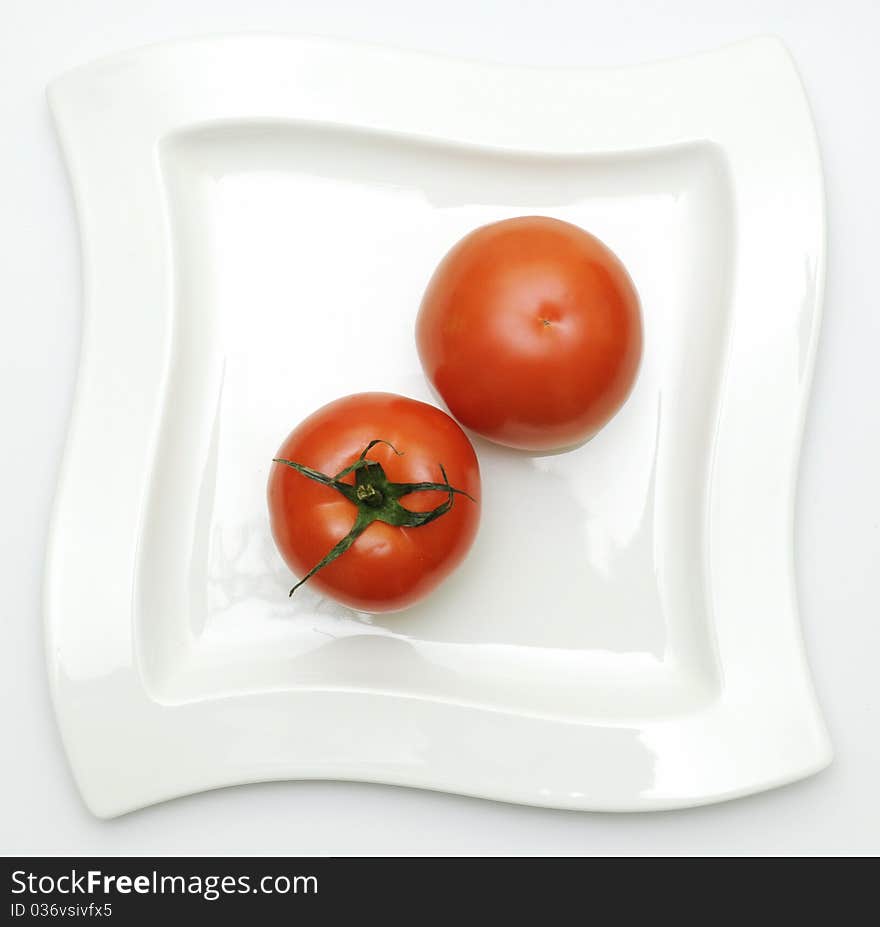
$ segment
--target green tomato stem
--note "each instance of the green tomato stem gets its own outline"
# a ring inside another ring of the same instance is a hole
[[[451,510],[456,495],[463,495],[472,502],[476,501],[470,494],[449,484],[445,468],[438,464],[443,482],[428,482],[398,483],[389,481],[380,462],[367,459],[368,452],[378,444],[385,444],[398,456],[403,455],[390,442],[377,438],[368,444],[356,461],[332,477],[304,465],[276,457],[273,462],[287,466],[305,477],[335,490],[358,508],[351,530],[290,590],[290,596],[312,576],[344,554],[361,534],[376,520],[396,527],[407,528],[421,527],[441,517]],[[423,491],[439,491],[447,493],[447,499],[431,510],[418,512],[406,508],[398,501],[406,495]],[[354,484],[343,481],[344,477],[354,474]]]

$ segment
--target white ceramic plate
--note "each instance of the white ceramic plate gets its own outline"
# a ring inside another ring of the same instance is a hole
[[[48,93],[73,182],[82,238],[86,314],[80,376],[49,551],[46,586],[48,659],[55,705],[75,776],[91,810],[108,816],[187,792],[255,780],[316,777],[387,782],[557,807],[610,810],[673,808],[730,798],[804,777],[829,763],[831,751],[805,661],[793,591],[792,516],[798,451],[818,329],[824,258],[823,189],[814,130],[796,70],[779,42],[762,38],[693,58],[618,70],[534,70],[484,65],[310,39],[251,36],[189,41],[141,50],[79,69],[53,82]],[[290,578],[269,537],[263,492],[271,457],[287,431],[312,409],[345,393],[380,388],[430,400],[413,343],[413,316],[431,270],[453,241],[480,223],[531,212],[572,220],[603,238],[626,263],[643,298],[646,352],[638,384],[626,407],[596,439],[572,453],[532,457],[476,441],[485,480],[481,534],[467,563],[428,601],[401,615],[377,618],[352,612],[304,588],[289,601]]]

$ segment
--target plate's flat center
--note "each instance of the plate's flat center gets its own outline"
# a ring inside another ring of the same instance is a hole
[[[703,565],[703,509],[717,387],[725,341],[726,224],[711,219],[727,203],[710,150],[695,147],[620,158],[569,158],[514,155],[420,143],[351,130],[276,126],[215,129],[177,137],[162,151],[178,268],[174,342],[157,466],[165,494],[163,513],[146,525],[141,561],[163,582],[144,584],[139,607],[143,664],[157,696],[174,700],[227,691],[301,685],[359,687],[565,713],[658,713],[695,703],[714,687]],[[475,440],[484,477],[483,518],[477,543],[463,566],[429,599],[402,614],[377,617],[352,613],[304,587],[288,600],[291,577],[274,549],[266,517],[265,484],[272,455],[288,431],[319,405],[350,392],[385,389],[433,402],[418,363],[412,332],[419,299],[434,266],[457,239],[484,222],[529,213],[547,214],[581,225],[604,240],[625,261],[643,300],[646,353],[636,388],[623,410],[592,442],[568,453],[536,457]]]

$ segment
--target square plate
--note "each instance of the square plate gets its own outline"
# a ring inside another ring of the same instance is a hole
[[[49,96],[74,187],[82,239],[86,317],[79,383],[49,548],[45,596],[49,663],[55,706],[74,773],[90,809],[107,816],[187,792],[248,781],[315,777],[382,781],[557,807],[606,810],[667,809],[730,798],[804,777],[830,762],[830,746],[807,669],[795,607],[791,534],[797,457],[817,335],[824,264],[824,207],[820,164],[809,112],[794,66],[778,41],[761,38],[693,58],[618,70],[541,70],[490,66],[313,39],[251,36],[194,40],[141,50],[71,72],[50,85]],[[598,235],[623,259],[639,289],[644,309],[645,355],[637,387],[623,410],[594,440],[570,453],[543,456],[512,452],[475,439],[485,479],[481,533],[465,565],[430,599],[399,615],[353,613],[306,588],[288,601],[289,577],[269,536],[264,495],[270,459],[286,432],[314,408],[345,393],[379,388],[430,400],[413,343],[414,313],[435,263],[463,233],[488,221],[532,212],[568,219]]]

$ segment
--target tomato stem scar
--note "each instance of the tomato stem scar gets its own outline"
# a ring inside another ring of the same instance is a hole
[[[290,590],[289,596],[320,570],[344,554],[373,521],[380,521],[396,527],[413,528],[428,524],[447,513],[452,508],[455,495],[463,495],[472,501],[476,501],[469,493],[450,485],[444,466],[438,463],[443,482],[424,482],[398,483],[388,480],[381,463],[368,459],[367,455],[377,444],[383,444],[399,457],[404,454],[383,438],[370,441],[355,461],[332,477],[299,463],[276,457],[273,462],[287,466],[303,476],[337,491],[357,507],[355,520],[349,532],[301,579]],[[431,510],[418,512],[406,508],[398,501],[406,495],[423,491],[439,491],[447,493],[447,499]],[[354,483],[344,482],[344,477],[354,474]]]

